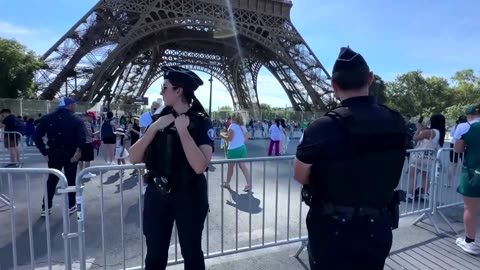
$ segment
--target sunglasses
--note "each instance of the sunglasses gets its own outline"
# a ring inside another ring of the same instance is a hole
[[[161,93],[164,93],[168,88],[168,86],[162,84],[161,90],[162,88]],[[175,90],[179,87],[174,86],[171,86],[173,90]]]

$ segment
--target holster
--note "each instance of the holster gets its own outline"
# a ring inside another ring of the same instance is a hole
[[[302,201],[304,201],[307,206],[311,206],[312,204],[312,195],[310,189],[311,188],[307,185],[304,185],[301,192]]]
[[[156,187],[157,191],[163,195],[165,195],[170,194],[172,190],[172,186],[167,177],[163,176],[157,176],[151,173],[152,172],[147,172],[144,176],[144,182],[147,184],[152,184]]]
[[[405,202],[406,200],[406,192],[402,190],[395,190],[394,193],[393,197],[391,201],[388,205],[388,209],[391,215],[392,219],[392,227],[391,225],[392,230],[397,229],[399,225],[400,214],[400,210],[399,207],[401,202]]]

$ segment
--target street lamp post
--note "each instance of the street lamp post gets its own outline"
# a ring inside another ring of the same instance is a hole
[[[209,80],[210,84],[210,89],[209,104],[209,115],[211,118],[212,108],[212,93],[213,79],[213,75],[211,72],[211,76]]]
[[[75,94],[77,91],[77,73],[78,72],[74,71],[74,82]]]

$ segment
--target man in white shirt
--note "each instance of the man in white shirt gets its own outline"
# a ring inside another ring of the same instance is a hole
[[[160,106],[161,105],[157,102],[153,102],[151,106],[151,110],[142,114],[139,120],[140,134],[140,138],[144,134],[146,129],[152,122],[152,117],[153,115]]]

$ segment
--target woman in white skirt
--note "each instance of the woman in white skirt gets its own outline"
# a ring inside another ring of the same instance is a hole
[[[125,164],[125,159],[129,157],[129,153],[125,146],[125,130],[122,128],[117,128],[115,132],[113,133],[116,135],[115,156],[116,161],[117,159],[117,164],[120,165]]]

